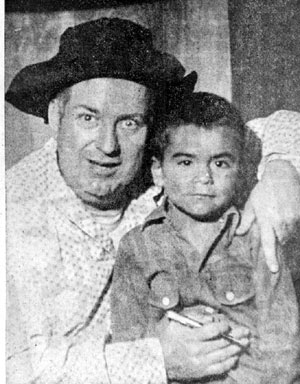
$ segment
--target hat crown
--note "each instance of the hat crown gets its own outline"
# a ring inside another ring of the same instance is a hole
[[[22,69],[14,78],[6,94],[6,100],[24,112],[47,119],[48,106],[50,101],[61,91],[77,83],[90,79],[107,77],[132,81],[161,93],[170,88],[182,83],[184,79],[185,69],[177,59],[172,55],[158,51],[154,46],[151,32],[146,28],[129,20],[114,18],[102,18],[68,28],[61,36],[59,50],[55,56],[46,61],[30,65]]]
[[[62,35],[60,40],[59,55],[69,60],[73,60],[79,57],[85,57],[99,55],[104,55],[109,56],[109,53],[113,53],[114,56],[121,56],[124,58],[123,54],[126,50],[129,55],[133,54],[136,56],[143,56],[154,49],[152,36],[149,30],[129,20],[114,18],[103,18],[97,20],[91,21],[68,28]]]

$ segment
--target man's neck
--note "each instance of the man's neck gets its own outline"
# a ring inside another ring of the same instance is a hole
[[[86,209],[91,215],[95,217],[99,217],[104,219],[106,218],[109,220],[123,213],[123,209],[109,210],[101,210],[98,208],[88,204],[84,204],[84,205]]]
[[[123,210],[124,209],[114,210],[100,210],[90,205],[85,205],[86,210],[89,212],[96,221],[98,223],[103,227],[107,229],[108,232],[111,232],[115,230],[119,224],[122,218]]]

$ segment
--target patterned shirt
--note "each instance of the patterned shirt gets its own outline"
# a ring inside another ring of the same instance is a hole
[[[250,121],[246,125],[253,131],[254,131],[261,140],[262,144],[262,150],[263,160],[261,163],[259,171],[259,176],[263,173],[266,163],[274,159],[290,160],[300,173],[300,113],[295,111],[279,110],[265,118],[258,118]]]
[[[110,237],[98,222],[96,217],[86,210],[83,204],[65,183],[59,171],[56,159],[56,143],[52,138],[41,150],[34,152],[7,173],[7,251],[8,310],[7,314],[8,342],[7,354],[8,360],[8,383],[111,383],[162,383],[166,380],[161,349],[156,339],[143,340],[133,343],[114,345],[108,343],[110,324],[109,291],[110,278],[115,256],[115,247],[111,238],[117,240],[130,229],[138,224],[155,207],[152,198],[154,190],[150,190],[138,199],[133,201],[124,214],[120,224]]]
[[[157,339],[146,339],[128,343],[109,344],[110,324],[109,287],[116,246],[120,237],[133,227],[142,223],[154,207],[152,196],[158,193],[153,188],[132,202],[124,214],[117,229],[109,236],[99,220],[87,211],[82,203],[66,185],[57,166],[56,151],[56,142],[52,139],[41,149],[31,154],[7,172],[7,192],[7,382],[11,384],[25,383],[48,384],[60,383],[64,384],[141,383],[163,383],[166,379],[161,348]],[[291,124],[284,125],[286,151],[284,156],[299,160],[300,146],[293,146],[300,137],[300,114],[287,111],[278,111],[278,117],[294,115]],[[267,125],[272,115],[262,121],[263,128],[256,130],[266,141],[270,135],[271,144],[264,152],[265,158],[269,153],[278,152],[277,145],[282,142],[281,132],[275,124]]]

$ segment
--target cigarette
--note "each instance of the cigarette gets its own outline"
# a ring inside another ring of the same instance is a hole
[[[199,328],[203,326],[204,324],[200,322],[183,315],[177,313],[171,310],[167,310],[166,314],[169,319],[186,326],[193,328]],[[238,345],[244,349],[245,349],[245,346],[237,339],[229,335],[225,334],[221,334],[221,337],[224,338],[229,341]]]

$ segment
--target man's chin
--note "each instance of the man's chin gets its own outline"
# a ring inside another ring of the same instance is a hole
[[[115,191],[110,191],[104,194],[98,194],[94,192],[85,191],[81,198],[85,205],[89,206],[95,209],[102,210],[110,210],[125,209],[128,203],[128,195],[127,188],[121,188]]]

